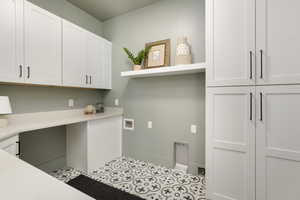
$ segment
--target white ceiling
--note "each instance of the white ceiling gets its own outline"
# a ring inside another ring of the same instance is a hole
[[[144,7],[160,0],[67,0],[71,3],[78,7],[97,18],[101,21],[103,21],[111,18],[125,13],[136,9]]]

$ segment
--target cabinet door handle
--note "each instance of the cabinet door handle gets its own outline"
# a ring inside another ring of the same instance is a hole
[[[20,151],[21,147],[20,145],[20,141],[17,141],[16,143],[18,146],[18,154],[17,152],[16,156],[20,156],[21,155]]]
[[[261,91],[260,96],[260,121],[263,121],[263,95]]]
[[[29,65],[27,68],[28,73],[27,74],[27,79],[29,79],[31,75],[31,71]]]
[[[250,51],[250,79],[253,79],[253,53],[254,52]]]
[[[92,85],[92,76],[90,76],[90,85]]]
[[[88,75],[86,75],[86,84],[88,84]]]
[[[254,120],[253,119],[253,94],[251,91],[250,96],[250,121]]]
[[[19,65],[19,77],[21,78],[23,75],[23,66],[21,65]]]
[[[260,50],[260,78],[263,79],[263,50]]]

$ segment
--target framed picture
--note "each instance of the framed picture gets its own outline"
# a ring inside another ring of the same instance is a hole
[[[170,64],[170,39],[166,39],[168,40],[165,40],[149,43],[146,44],[146,47],[150,48],[149,51],[148,55],[145,60],[145,68],[154,68],[158,67],[169,66]]]

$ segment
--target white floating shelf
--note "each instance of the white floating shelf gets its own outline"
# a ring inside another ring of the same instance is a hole
[[[195,63],[197,64],[182,65],[166,67],[155,68],[139,70],[137,71],[129,71],[121,72],[121,77],[139,78],[146,77],[164,76],[171,75],[190,74],[205,72],[207,66],[206,63]]]

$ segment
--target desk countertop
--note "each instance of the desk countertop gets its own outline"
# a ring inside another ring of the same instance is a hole
[[[58,111],[45,112],[22,114],[14,114],[7,117],[9,121],[9,125],[4,128],[0,128],[0,141],[4,140],[19,134],[20,133],[30,131],[47,128],[65,125],[83,122],[94,120],[109,118],[117,116],[123,116],[123,108],[113,108],[107,107],[104,113],[97,114],[93,115],[83,115],[83,109],[70,110]]]
[[[1,199],[12,200],[42,200],[40,199],[47,200],[61,199],[66,200],[92,200],[94,199],[73,188],[36,168],[21,160],[12,156],[1,150],[0,151],[0,177]]]

